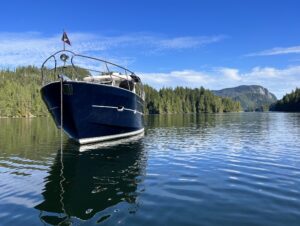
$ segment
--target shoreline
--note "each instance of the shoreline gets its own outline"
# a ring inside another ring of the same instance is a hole
[[[300,113],[300,112],[295,111],[297,112],[279,111],[255,111],[251,112],[247,111],[241,111],[237,112],[223,112],[211,113],[207,112],[195,113],[172,113],[154,114],[144,114],[144,116],[157,115],[169,115],[188,114],[192,115],[203,114],[219,114],[236,113],[267,113],[265,112],[274,113]],[[36,116],[30,115],[32,116],[0,116],[0,119],[23,119],[40,118],[47,118],[51,116],[49,115],[40,116]]]

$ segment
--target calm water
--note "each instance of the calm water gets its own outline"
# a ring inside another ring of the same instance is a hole
[[[49,118],[27,120],[21,119],[0,119],[0,225],[150,225],[300,225],[300,114],[270,113],[236,113],[236,114],[161,116],[148,117],[146,135],[141,138],[134,138],[112,143],[80,147],[64,138],[61,151],[60,134]]]

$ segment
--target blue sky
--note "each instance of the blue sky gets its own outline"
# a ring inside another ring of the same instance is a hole
[[[123,64],[139,74],[145,82],[157,88],[164,87],[173,87],[178,85],[192,87],[202,86],[211,89],[219,89],[244,84],[248,85],[255,84],[265,86],[279,98],[286,93],[300,86],[300,1],[284,0],[273,1],[269,0],[186,0],[178,1],[138,0],[58,1],[19,1],[12,0],[1,2],[0,51],[0,66],[4,68],[31,64],[39,66],[47,55],[61,47],[60,41],[62,29],[66,30],[72,43],[71,49],[78,52],[104,58]]]

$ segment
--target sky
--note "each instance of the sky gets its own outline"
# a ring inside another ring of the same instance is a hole
[[[5,0],[1,2],[0,25],[0,68],[14,68],[18,66],[33,65],[40,67],[46,57],[50,54],[62,48],[61,36],[64,29],[67,33],[72,44],[68,49],[80,53],[113,61],[127,67],[138,74],[144,82],[156,88],[183,86],[194,88],[202,86],[208,89],[216,90],[241,85],[260,85],[265,87],[279,98],[300,86],[300,1],[294,0],[171,0],[97,0],[71,1]]]

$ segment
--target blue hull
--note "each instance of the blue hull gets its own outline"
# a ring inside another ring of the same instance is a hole
[[[143,132],[144,125],[143,122],[143,107],[144,101],[134,93],[128,90],[116,87],[105,85],[84,82],[70,81],[63,81],[63,129],[69,137],[80,143],[89,143],[135,135]],[[61,123],[60,81],[48,84],[41,89],[42,97],[57,126],[60,127]]]

